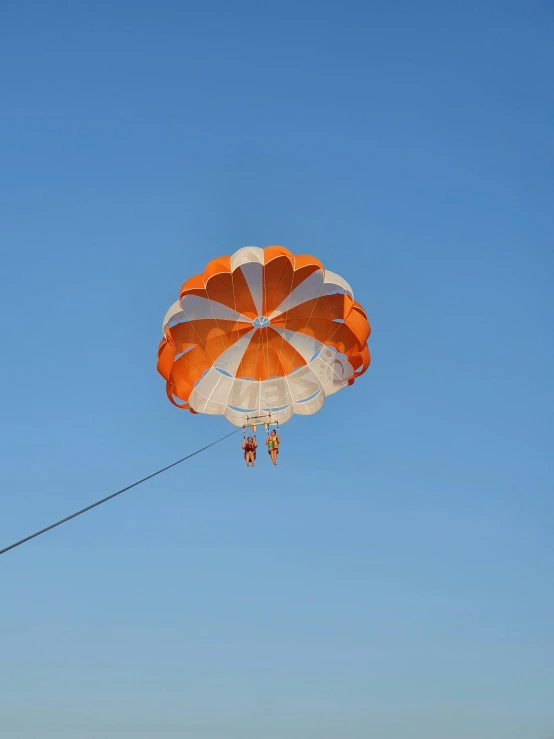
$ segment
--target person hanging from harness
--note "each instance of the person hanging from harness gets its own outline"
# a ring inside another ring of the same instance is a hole
[[[246,462],[246,467],[250,466],[254,467],[256,456],[257,442],[256,437],[250,436],[243,440],[242,447],[244,451],[244,458]]]
[[[277,456],[279,452],[280,439],[275,430],[276,429],[272,429],[266,440],[266,443],[268,447],[268,452],[274,465],[277,465]]]

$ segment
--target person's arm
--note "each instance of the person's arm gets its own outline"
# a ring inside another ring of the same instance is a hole
[[[258,444],[258,443],[256,438],[255,437],[253,441],[254,447],[255,448],[257,448]]]
[[[276,439],[277,443],[280,444],[280,438],[277,434]]]
[[[244,439],[242,443],[242,449],[245,449],[246,444],[246,440]]]

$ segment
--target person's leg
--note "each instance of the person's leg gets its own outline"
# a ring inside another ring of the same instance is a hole
[[[277,462],[276,457],[277,453],[276,449],[272,449],[271,452],[271,458],[274,465],[277,465]]]

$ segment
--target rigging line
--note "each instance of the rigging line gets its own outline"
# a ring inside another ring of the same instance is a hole
[[[241,335],[238,324],[243,322],[238,320],[240,316],[247,318],[243,313],[239,313],[237,309],[237,297],[235,292],[234,279],[234,270],[231,269],[230,274],[231,274],[232,290],[235,314],[235,324],[237,336],[236,342],[232,343],[229,347],[237,346],[242,350],[242,354],[235,369],[232,377],[233,381],[230,385],[228,393],[225,402],[225,408],[228,405],[234,385],[238,369],[240,366],[252,339],[252,337],[248,340],[243,350],[241,342],[247,336],[249,332],[243,335]],[[248,307],[241,298],[241,302],[248,310]],[[240,269],[240,264],[236,269]]]
[[[344,295],[345,294],[339,286],[335,285],[336,291],[332,293],[324,293],[325,282],[324,282],[315,301],[309,316],[305,324],[304,328],[308,327],[308,325],[315,311],[317,304],[321,297],[332,297],[333,295],[340,294]],[[315,336],[311,337],[310,334],[303,334],[309,336],[316,342],[320,345],[318,352],[323,346],[327,347],[329,341],[334,337],[337,332],[345,322],[343,318],[342,324],[339,322],[334,330],[330,336],[323,342],[315,338]],[[360,343],[355,335],[353,336],[360,347]],[[352,293],[351,298],[354,304],[354,296]],[[285,317],[285,330],[286,326],[287,317]],[[288,375],[288,369],[290,369],[291,361],[287,370]],[[323,270],[324,278],[325,279],[325,270]]]
[[[322,268],[322,277],[323,281],[320,289],[309,316],[307,321],[304,327],[307,327],[312,317],[316,307],[317,303],[319,300],[325,287],[325,272]],[[291,357],[287,370],[287,376],[288,374],[293,360]],[[296,307],[298,307],[309,301],[303,301],[303,303],[299,303]],[[311,275],[310,276],[305,279],[310,279]],[[286,323],[286,317],[285,319],[285,325]],[[306,365],[309,366],[309,363]],[[315,338],[315,336],[311,338]]]
[[[58,526],[92,509],[141,484],[189,459],[235,434],[240,431],[240,427],[230,433],[211,443],[151,474],[133,483],[74,513],[22,539],[0,550],[1,555],[40,535],[45,533]]]
[[[287,309],[282,312],[285,314],[285,320],[284,331],[282,335],[282,339],[279,351],[279,368],[283,373],[283,377],[286,377],[286,373],[283,372],[284,367],[281,361],[281,357],[283,348],[283,344],[286,331],[286,326],[288,318],[287,313],[290,307],[290,301],[294,282],[295,272],[296,256],[292,255],[294,260],[291,265],[292,267],[292,272],[290,288],[288,292],[287,303],[288,301]],[[290,368],[290,362],[289,365]]]
[[[231,267],[231,273],[232,289],[234,305],[235,314],[235,321],[237,333],[237,344],[240,340],[240,334],[238,326],[237,315],[238,314],[234,282],[234,273]]]
[[[276,294],[286,270],[288,264],[285,264],[272,292],[271,296],[264,295],[265,304],[263,314],[265,316],[269,315],[272,311],[270,311],[270,306]],[[278,352],[276,352],[274,346],[272,352],[276,358],[276,365],[275,372],[278,377],[281,366],[281,359],[280,361],[282,346],[282,341]],[[267,346],[268,362],[268,368],[267,373],[269,376],[269,327],[266,327],[268,340]],[[288,257],[286,257],[287,260],[292,269],[293,278],[294,280],[294,269],[293,265]]]
[[[290,309],[291,294],[292,294],[295,275],[296,258],[293,254],[293,262],[291,263],[292,271],[290,287],[288,292],[287,301],[287,309],[283,311],[285,315],[285,322],[284,329],[281,335],[281,341],[278,358],[278,367],[286,384],[288,391],[288,395],[289,401],[295,412],[295,404],[289,380],[288,379],[288,371],[285,371],[282,361],[282,354],[286,330],[286,326],[288,318],[287,314]],[[294,357],[294,351],[289,362],[289,369],[292,363],[292,357]],[[286,342],[291,346],[290,342]],[[295,350],[295,346],[291,348]]]
[[[257,410],[258,414],[262,415],[262,392],[263,372],[263,336],[260,332],[264,329],[256,328],[255,336],[257,345],[256,352],[256,359],[254,377],[258,385],[258,406]],[[264,316],[264,282],[265,256],[264,254],[264,264],[261,265],[261,282],[260,305],[256,305],[256,310],[260,310],[260,315]],[[260,357],[260,348],[261,350],[261,360]]]
[[[342,326],[346,326],[346,329],[350,331],[356,342],[360,350],[361,349],[361,345],[358,339],[351,329],[347,325],[343,318],[341,322],[337,322],[335,328],[331,334],[326,338],[324,342],[320,341],[320,340],[310,336],[319,346],[317,350],[318,351],[323,347],[329,348],[329,345],[332,339]],[[345,294],[337,292],[326,295],[323,297],[332,297],[339,294]],[[311,313],[314,314],[315,306]],[[344,353],[337,350],[336,348],[337,353]],[[336,322],[330,318],[331,322]],[[285,329],[286,327],[286,318],[285,320]],[[311,320],[311,314],[309,320]],[[308,334],[303,334],[308,336]],[[317,298],[321,297],[321,295]]]
[[[266,272],[267,266],[265,263],[265,256],[264,258],[264,266],[262,276],[263,277],[262,284],[262,315],[266,315],[268,304],[268,298],[266,294],[267,285],[266,278]],[[269,328],[267,327],[260,330],[265,333],[266,343],[265,342],[266,365],[266,375],[265,380],[269,379],[270,363],[270,349]],[[260,410],[261,412],[262,390],[262,386],[260,386]],[[264,401],[267,406],[267,404],[265,397]],[[264,336],[262,332],[262,341]]]
[[[262,346],[262,338],[259,333],[262,329],[256,328],[252,341],[256,339],[256,357],[253,376],[258,386],[258,414],[262,414],[262,399],[261,395],[262,391],[263,361],[263,347],[262,350],[262,356],[260,361],[260,349]],[[263,316],[264,304],[264,281],[265,255],[264,257],[264,263],[260,265],[261,267],[261,282],[260,305],[256,304],[256,300],[254,294],[250,290],[256,311],[259,311],[259,315]]]
[[[255,331],[251,341],[255,341],[253,340],[256,339],[256,359],[254,367],[254,379],[258,384],[258,413],[261,414],[261,387],[260,380],[258,380],[258,367],[260,347],[260,339],[258,333],[258,329],[255,329]]]
[[[237,317],[238,316],[235,293],[233,272],[230,259],[231,288],[233,296],[235,315],[234,319],[237,333],[237,337],[236,342],[231,341],[228,349],[224,351],[222,356],[231,348],[240,344],[240,334]],[[233,387],[235,377],[233,377],[229,386],[229,390],[225,399],[224,413],[227,408],[228,403]],[[211,398],[216,388],[222,380],[222,378],[220,378],[211,393],[208,402]],[[228,367],[228,362],[223,363]],[[232,331],[231,333],[231,339],[232,337]],[[207,408],[207,402],[205,407]]]
[[[185,316],[187,324],[188,323],[191,325],[197,336],[198,340],[198,344],[206,353],[209,357],[212,363],[215,361],[207,347],[207,339],[205,343],[204,343],[195,325],[195,321],[200,320],[205,320],[203,319],[190,319],[187,315],[183,309],[183,313]],[[213,308],[212,311],[213,314]]]
[[[212,314],[214,320],[222,343],[223,351],[222,353],[224,353],[228,347],[226,347],[223,338],[223,334],[224,332],[220,329],[218,321],[215,315],[215,313],[210,295],[209,295],[207,286],[210,280],[205,285],[206,294],[209,301]],[[210,279],[219,278],[219,274],[215,275]],[[223,304],[216,300],[213,301],[219,304],[217,305],[221,305]]]

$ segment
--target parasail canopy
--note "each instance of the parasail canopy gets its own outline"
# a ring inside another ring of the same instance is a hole
[[[165,378],[168,396],[172,403],[193,412],[224,416],[234,425],[241,426],[254,416],[262,417],[270,413],[273,420],[283,424],[295,414],[310,415],[321,409],[326,397],[353,383],[370,365],[370,355],[367,342],[371,329],[365,311],[355,300],[351,286],[338,275],[325,269],[319,259],[306,255],[295,255],[282,246],[244,247],[230,256],[219,257],[209,262],[203,273],[190,278],[183,284],[178,301],[171,306],[163,321],[163,338],[158,349],[158,371]]]

